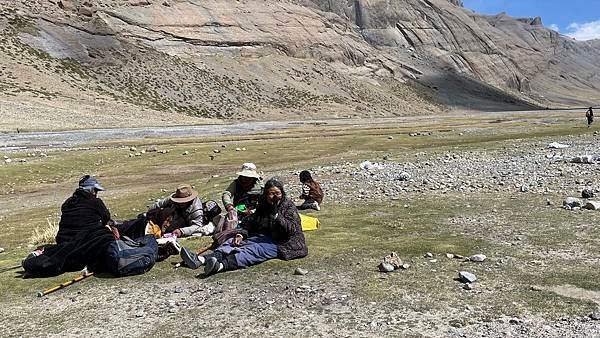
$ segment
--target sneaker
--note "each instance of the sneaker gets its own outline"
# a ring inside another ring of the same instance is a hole
[[[182,259],[184,264],[188,267],[192,269],[198,269],[202,264],[202,263],[197,254],[188,250],[187,248],[183,247],[182,247],[180,252],[180,256]]]
[[[210,257],[208,258],[207,258],[204,270],[204,276],[209,276],[218,272],[220,263],[219,262],[216,257]]]
[[[316,211],[320,211],[320,207],[318,201],[317,203],[316,201],[312,203],[312,208],[316,210]]]

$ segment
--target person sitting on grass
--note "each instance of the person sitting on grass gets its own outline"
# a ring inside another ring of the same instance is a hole
[[[202,256],[194,254],[182,249],[182,257],[186,266],[196,269],[205,264],[204,275],[208,276],[219,272],[243,268],[258,264],[271,259],[278,258],[285,260],[297,259],[307,256],[308,250],[301,228],[299,214],[292,200],[287,197],[282,183],[275,179],[270,179],[265,184],[264,190],[259,199],[256,212],[243,219],[240,224],[241,228],[234,236],[215,249],[213,253]]]
[[[302,183],[302,188],[300,198],[305,200],[301,205],[297,207],[299,210],[312,209],[319,211],[324,195],[321,188],[320,183],[314,180],[311,175],[309,171],[303,170],[299,175],[300,182]]]
[[[94,176],[86,175],[80,179],[78,188],[75,191],[61,206],[61,217],[59,222],[58,231],[55,239],[57,244],[70,241],[82,230],[103,227],[108,224],[111,219],[110,212],[101,199],[97,197],[98,192],[105,190]]]
[[[222,201],[227,213],[227,220],[229,224],[226,228],[235,227],[240,220],[254,212],[258,199],[263,190],[263,183],[254,163],[244,163],[241,168],[241,171],[236,173],[238,176],[226,189],[222,194]]]

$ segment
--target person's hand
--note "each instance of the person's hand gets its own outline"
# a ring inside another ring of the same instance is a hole
[[[182,233],[181,229],[176,229],[171,233],[175,236],[179,238],[179,237],[183,237],[183,231]]]
[[[228,204],[225,208],[228,213],[232,211],[231,210],[235,209],[233,208],[235,207],[231,204]]]
[[[232,242],[232,246],[240,246],[243,239],[243,235],[239,234],[236,234],[236,235]]]
[[[232,208],[228,211],[227,215],[227,219],[230,220],[236,220],[237,222],[238,217],[237,215],[237,211],[233,208]]]

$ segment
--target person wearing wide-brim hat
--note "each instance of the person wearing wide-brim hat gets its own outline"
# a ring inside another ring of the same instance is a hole
[[[172,213],[172,219],[170,225],[165,229],[165,233],[171,232],[174,236],[181,237],[191,236],[195,234],[200,235],[210,235],[214,230],[214,226],[212,223],[204,224],[203,209],[202,202],[197,193],[190,184],[183,184],[178,187],[174,193],[169,196],[158,201],[147,210],[150,211],[157,209],[169,209]]]
[[[222,201],[225,208],[228,213],[228,218],[232,219],[237,216],[245,217],[250,214],[255,210],[258,200],[258,198],[262,193],[264,185],[261,176],[257,173],[257,169],[255,163],[243,163],[240,171],[236,173],[238,176],[226,189],[222,194]]]

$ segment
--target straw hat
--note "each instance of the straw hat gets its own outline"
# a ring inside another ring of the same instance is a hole
[[[239,176],[241,176],[253,178],[260,179],[260,175],[257,172],[256,165],[253,163],[244,163],[243,165],[242,163],[241,171],[236,173]]]
[[[170,196],[170,200],[176,203],[186,203],[191,201],[195,199],[198,195],[198,193],[188,184],[183,184],[185,185],[180,185],[177,189],[175,193],[174,193]]]

